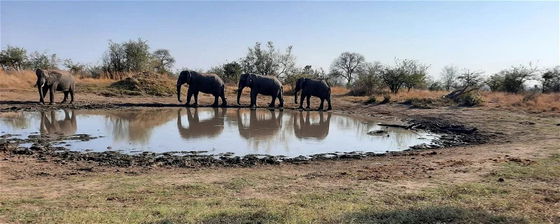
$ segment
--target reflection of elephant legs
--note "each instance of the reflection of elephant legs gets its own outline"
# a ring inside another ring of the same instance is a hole
[[[306,100],[307,105],[306,109],[310,109],[310,101],[311,95],[307,95]]]

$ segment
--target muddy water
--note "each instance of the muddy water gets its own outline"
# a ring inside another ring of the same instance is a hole
[[[0,135],[9,134],[19,134],[23,138],[30,135],[37,134],[56,136],[63,135],[86,134],[103,137],[87,141],[74,140],[56,144],[78,151],[120,151],[124,153],[136,153],[144,151],[160,152],[179,151],[203,151],[207,154],[233,153],[240,156],[250,154],[284,155],[290,157],[322,153],[355,151],[372,152],[401,151],[418,144],[429,143],[438,136],[429,133],[396,128],[381,127],[373,121],[366,121],[327,112],[292,111],[292,110],[277,111],[264,110],[209,108],[139,108],[123,110],[62,110],[46,112],[21,112],[0,114]],[[386,132],[371,134],[378,130],[383,130]]]

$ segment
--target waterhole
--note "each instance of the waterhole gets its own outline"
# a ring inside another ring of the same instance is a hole
[[[68,136],[79,134],[87,134],[97,138],[86,141],[78,140],[66,140],[62,142],[52,142],[56,146],[61,146],[76,151],[118,151],[124,153],[136,153],[147,151],[159,153],[185,151],[199,151],[203,154],[216,155],[226,153],[241,156],[251,154],[281,155],[289,157],[303,156],[323,153],[350,152],[354,151],[383,153],[387,151],[401,151],[420,144],[429,144],[439,136],[427,132],[407,129],[381,126],[374,121],[368,121],[329,112],[282,110],[273,111],[264,109],[220,108],[136,108],[119,110],[60,110],[41,112],[17,112],[0,114],[0,128],[2,135],[10,134],[25,138],[31,135]]]

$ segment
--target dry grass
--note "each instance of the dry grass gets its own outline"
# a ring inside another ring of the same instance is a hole
[[[485,106],[493,108],[518,109],[523,109],[532,112],[560,112],[560,93],[536,94],[515,94],[499,92],[485,92],[481,95],[483,95],[485,102]]]
[[[19,89],[26,89],[33,88],[36,82],[36,76],[34,72],[32,71],[26,70],[24,71],[12,72],[0,71],[0,88]]]
[[[16,71],[4,71],[0,70],[0,88],[11,89],[33,89],[37,79],[34,71],[30,70]],[[88,87],[95,86],[107,86],[116,80],[106,79],[82,78],[76,77],[77,84],[80,86],[84,86]]]

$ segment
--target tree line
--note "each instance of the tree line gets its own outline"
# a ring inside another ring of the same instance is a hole
[[[314,78],[327,80],[331,85],[345,85],[351,89],[350,95],[370,95],[386,89],[393,93],[397,93],[402,90],[418,89],[443,90],[449,91],[463,88],[467,86],[475,86],[481,88],[487,88],[492,91],[500,91],[514,93],[525,91],[525,83],[530,80],[539,81],[542,85],[535,87],[544,92],[560,92],[560,66],[543,70],[531,65],[512,66],[486,78],[481,71],[473,71],[466,69],[460,69],[454,66],[445,66],[441,72],[441,78],[437,80],[432,79],[427,73],[429,66],[413,59],[395,59],[395,63],[386,65],[379,62],[367,62],[363,55],[353,52],[344,52],[334,59],[328,71],[308,65],[301,67],[296,66],[296,57],[292,54],[293,47],[289,46],[283,50],[276,47],[272,41],[263,44],[259,42],[248,48],[246,55],[234,61],[212,67],[206,71],[199,71],[219,74],[227,82],[236,82],[240,74],[247,73],[276,76],[286,83],[292,83],[300,77]],[[87,65],[74,62],[70,59],[61,60],[54,54],[35,52],[28,54],[26,50],[22,48],[9,46],[0,52],[0,65],[4,70],[43,69],[57,69],[61,61],[64,67],[73,73],[96,78],[122,79],[130,73],[141,72],[149,72],[171,74],[178,73],[172,71],[175,60],[168,49],[158,49],[151,51],[147,41],[140,39],[118,43],[110,41],[99,65]]]

